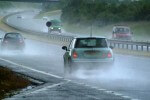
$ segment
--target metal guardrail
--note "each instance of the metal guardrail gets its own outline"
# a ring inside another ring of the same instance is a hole
[[[144,42],[136,41],[132,41],[120,40],[108,39],[108,41],[109,45],[114,47],[117,48],[122,49],[126,49],[140,51],[145,51],[149,52],[150,50],[150,42]],[[67,34],[69,35],[61,34],[41,34],[42,32],[33,31],[25,29],[21,27],[17,27],[13,25],[8,23],[7,20],[8,17],[13,15],[22,13],[24,12],[17,12],[19,13],[14,13],[6,16],[6,17],[3,18],[3,22],[12,27],[22,31],[33,33],[34,35],[38,35],[46,37],[49,39],[57,40],[65,42],[69,42],[76,36],[71,35]],[[26,12],[28,11],[23,11]]]
[[[133,41],[129,41],[115,40],[110,39],[108,40],[110,44],[110,45],[117,48],[126,49],[134,50],[139,51],[150,51],[150,42],[145,42]]]

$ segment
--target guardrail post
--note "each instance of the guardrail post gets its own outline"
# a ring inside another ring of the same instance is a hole
[[[65,38],[65,42],[67,42],[67,38]]]
[[[133,50],[133,45],[131,45],[131,50]]]
[[[67,38],[67,42],[69,42],[69,38]]]
[[[124,48],[124,44],[122,44],[122,50]]]
[[[141,49],[143,52],[143,45],[141,45]]]
[[[61,37],[58,37],[58,40],[61,41]]]
[[[120,48],[120,44],[118,42],[118,48]]]
[[[115,42],[114,44],[114,48],[116,46]]]
[[[149,45],[147,45],[147,53],[149,50]]]
[[[128,48],[128,43],[127,45],[127,50]]]
[[[136,49],[138,52],[138,45],[136,45]]]

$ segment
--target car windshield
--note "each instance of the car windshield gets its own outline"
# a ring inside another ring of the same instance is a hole
[[[51,23],[52,21],[52,26],[60,26],[61,25],[60,21],[56,20],[52,20]]]
[[[115,31],[117,33],[129,33],[129,29],[127,28],[116,28]]]
[[[22,36],[19,34],[12,33],[8,33],[5,37],[5,39],[22,39]]]
[[[107,44],[106,39],[102,38],[80,38],[76,40],[75,48],[106,48],[107,46]]]

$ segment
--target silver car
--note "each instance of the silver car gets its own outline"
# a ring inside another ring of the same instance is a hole
[[[93,68],[97,66],[92,66],[98,64],[98,66],[106,65],[110,65],[113,64],[114,60],[114,57],[112,49],[114,47],[109,47],[107,41],[108,40],[104,37],[80,37],[78,38],[74,38],[71,42],[69,46],[70,47],[63,46],[62,49],[66,51],[63,57],[64,59],[64,69],[65,73],[71,73],[76,69],[78,69],[78,67],[83,66],[86,68],[88,66],[90,66],[90,68]]]
[[[122,25],[118,26],[115,26],[113,27],[112,38],[115,39],[130,40],[132,40],[133,35],[133,31],[132,33],[130,28],[126,26],[120,26]]]

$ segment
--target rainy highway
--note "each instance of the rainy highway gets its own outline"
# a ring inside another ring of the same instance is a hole
[[[149,88],[150,80],[149,81],[150,72],[149,74],[150,69],[149,67],[150,63],[150,59],[146,58],[130,56],[115,54],[115,65],[108,69],[104,69],[104,70],[99,67],[99,69],[90,71],[90,74],[88,70],[79,70],[75,72],[73,76],[67,77],[71,80],[88,84],[89,85],[104,89],[105,89],[126,95],[137,99],[148,100],[150,98],[149,94],[150,86]],[[61,48],[61,46],[46,43],[33,40],[26,39],[26,47],[23,55],[16,51],[15,53],[14,51],[1,54],[1,58],[11,61],[15,63],[30,67],[31,68],[63,77],[64,76],[63,71],[63,59],[62,54],[63,56],[64,52]]]
[[[105,89],[110,91],[114,91],[131,97],[137,99],[145,100],[149,100],[150,96],[150,82],[149,78],[150,74],[150,58],[134,56],[127,55],[115,54],[115,61],[114,65],[109,68],[104,69],[99,65],[98,69],[92,70],[88,70],[80,69],[72,75],[68,77],[67,78],[67,79],[75,81],[79,83],[84,83],[88,85],[93,86],[97,88]],[[25,47],[24,53],[22,53],[15,51],[10,51],[4,52],[0,54],[0,58],[5,59],[18,64],[21,65],[27,66],[33,69],[48,73],[59,76],[64,77],[63,60],[63,55],[65,51],[61,49],[62,47],[63,46],[37,41],[38,40],[25,39],[26,45],[26,49]],[[31,30],[40,32],[47,32],[47,28],[44,23],[47,21],[36,19],[32,20],[33,16],[32,15],[28,13],[27,15],[23,17],[25,21],[19,21],[21,22],[16,24],[17,26],[21,26],[21,28],[25,28]],[[16,15],[8,18],[7,21],[12,24],[13,23],[17,21],[15,20],[23,20],[21,19],[17,19]],[[29,22],[34,27],[27,27],[29,26]],[[37,21],[36,24],[33,22]],[[41,27],[39,28],[36,27]]]

